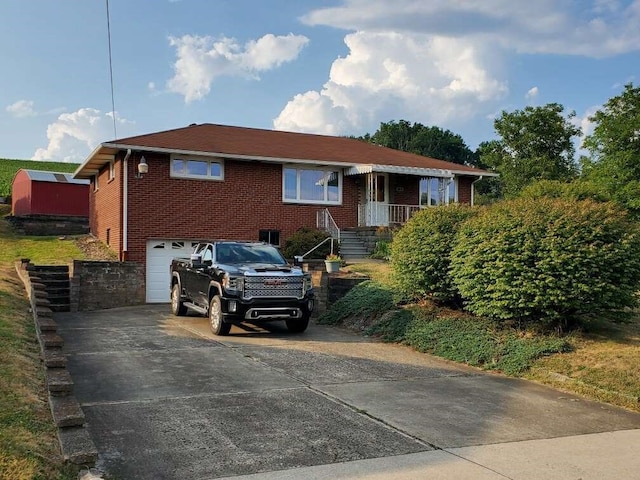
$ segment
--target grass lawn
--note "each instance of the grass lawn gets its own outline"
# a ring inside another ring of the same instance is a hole
[[[640,314],[628,323],[615,323],[603,320],[587,324],[580,330],[563,337],[573,346],[570,352],[549,354],[532,361],[526,370],[516,375],[590,398],[620,406],[640,412]],[[389,340],[401,340],[421,349],[415,337],[421,334],[420,329],[431,335],[437,334],[433,328],[425,331],[428,322],[407,330],[408,318],[424,317],[435,318],[450,330],[443,330],[450,343],[455,342],[454,337],[459,333],[454,331],[456,319],[460,319],[460,330],[469,329],[469,315],[463,315],[459,312],[441,309],[434,312],[434,305],[411,306],[415,314],[409,315],[401,310],[391,314],[384,314],[371,326],[364,330],[371,334],[381,334]],[[365,263],[347,265],[348,270],[369,275],[373,280],[392,289],[391,270],[389,263]],[[535,342],[535,333],[514,331],[515,336]],[[479,334],[475,331],[466,335],[460,334],[461,341],[478,340]],[[437,353],[439,349],[430,347],[423,350]],[[485,323],[485,319],[477,319],[478,324]],[[482,353],[482,344],[476,350]],[[488,362],[484,368],[493,368]]]
[[[9,213],[9,207],[0,204],[0,478],[13,480],[42,479],[75,479],[77,474],[75,468],[63,465],[56,434],[56,430],[50,412],[45,388],[43,367],[40,359],[35,330],[24,288],[15,271],[14,262],[26,256],[36,263],[65,263],[75,258],[84,258],[73,239],[61,240],[55,237],[23,237],[14,234],[2,218]]]

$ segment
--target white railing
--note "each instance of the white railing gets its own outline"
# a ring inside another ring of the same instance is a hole
[[[318,229],[327,231],[333,239],[336,239],[339,243],[340,239],[340,230],[328,209],[325,209],[317,211],[317,227]]]
[[[368,202],[370,203],[358,205],[358,226],[380,226],[401,225],[407,222],[415,212],[419,211],[422,207],[418,205],[412,205],[390,204],[378,202]]]

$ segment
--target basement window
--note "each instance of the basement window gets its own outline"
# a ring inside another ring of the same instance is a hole
[[[280,230],[259,230],[259,241],[268,243],[275,246],[280,246]]]

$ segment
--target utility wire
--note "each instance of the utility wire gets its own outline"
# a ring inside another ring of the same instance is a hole
[[[117,134],[116,121],[116,115],[115,104],[114,91],[113,70],[112,57],[111,36],[110,23],[109,4],[109,0],[106,0],[107,29],[108,37],[108,49],[109,61],[110,83],[111,93],[112,113],[114,136],[114,141],[118,138]]]

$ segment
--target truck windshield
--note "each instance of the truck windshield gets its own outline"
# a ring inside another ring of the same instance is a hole
[[[220,263],[232,264],[239,263],[263,263],[281,265],[285,265],[286,261],[275,247],[269,245],[251,244],[244,245],[240,244],[221,244],[217,246],[217,261]]]

